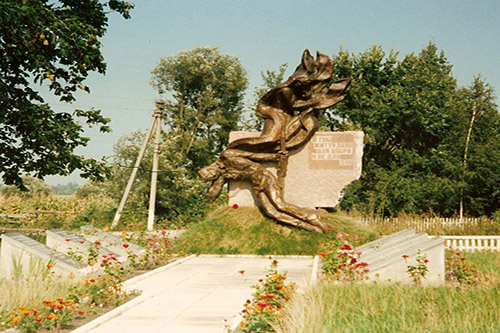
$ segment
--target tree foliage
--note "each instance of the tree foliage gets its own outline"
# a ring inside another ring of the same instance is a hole
[[[67,175],[76,169],[81,169],[84,176],[102,177],[105,170],[103,165],[92,159],[87,159],[74,153],[76,147],[86,145],[89,139],[82,136],[83,127],[75,118],[82,117],[88,125],[100,125],[101,131],[109,131],[106,125],[110,120],[101,116],[98,110],[76,110],[73,114],[69,112],[55,113],[45,101],[39,91],[47,89],[63,102],[72,102],[77,89],[91,91],[84,83],[90,72],[104,73],[106,68],[101,51],[101,39],[106,33],[109,10],[117,11],[126,18],[130,17],[129,11],[134,6],[128,2],[113,0],[102,2],[95,0],[70,1],[66,0],[51,1],[47,0],[5,0],[0,3],[0,145],[2,152],[0,156],[0,172],[6,184],[14,184],[23,188],[22,174],[27,173],[40,178],[52,174]]]
[[[342,49],[334,57],[336,63],[334,76],[354,78],[344,101],[328,112],[324,125],[335,130],[362,129],[366,134],[363,161],[363,174],[361,180],[352,184],[346,193],[342,204],[343,208],[357,208],[369,214],[386,215],[408,213],[452,215],[458,212],[461,189],[466,197],[467,212],[474,215],[491,214],[493,205],[499,205],[498,186],[493,184],[499,177],[498,163],[498,124],[499,116],[497,107],[493,102],[493,93],[487,84],[478,78],[471,87],[459,88],[452,74],[452,66],[432,42],[417,55],[411,53],[398,61],[398,52],[385,53],[380,46],[373,46],[358,55],[351,55]],[[488,114],[480,126],[478,117],[472,137],[467,169],[463,170],[464,143],[469,123],[472,103],[480,98],[483,112]]]
[[[208,205],[206,198],[206,184],[189,169],[190,161],[182,158],[182,152],[171,148],[179,146],[183,138],[177,135],[163,133],[162,146],[159,156],[158,189],[156,200],[156,208],[155,212],[158,216],[161,223],[179,226],[198,220],[202,218]],[[114,147],[114,161],[113,178],[100,187],[106,189],[107,194],[119,201],[131,173],[130,166],[134,165],[144,138],[144,132],[138,131],[121,138]],[[124,212],[124,218],[131,214],[147,215],[147,209],[149,201],[153,147],[153,143],[149,142]]]
[[[179,145],[176,149],[180,154],[181,159],[185,157],[191,162],[190,169],[197,170],[206,165],[220,153],[227,143],[229,132],[236,129],[242,113],[244,92],[247,86],[246,72],[237,58],[220,53],[216,47],[199,47],[192,50],[179,52],[179,55],[162,58],[157,66],[152,70],[152,84],[161,93],[166,93],[172,97],[165,100],[166,110],[166,119],[169,133],[180,136],[182,140],[176,141]]]

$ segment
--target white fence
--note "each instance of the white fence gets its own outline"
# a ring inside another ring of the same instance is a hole
[[[425,231],[437,229],[444,230],[450,229],[457,230],[462,230],[469,226],[474,226],[478,224],[479,218],[473,218],[418,218],[412,219],[406,218],[402,219],[396,218],[362,218],[362,223],[366,225],[388,227],[399,229],[413,228],[417,231]]]
[[[445,239],[445,246],[452,249],[457,250],[465,251],[488,250],[493,250],[500,251],[500,236],[439,236]]]

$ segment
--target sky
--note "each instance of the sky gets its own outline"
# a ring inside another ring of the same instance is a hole
[[[94,128],[84,133],[92,139],[87,147],[78,148],[77,153],[96,159],[112,155],[114,145],[120,137],[137,130],[146,130],[149,125],[155,102],[160,96],[150,84],[151,71],[162,57],[173,56],[184,50],[189,50],[199,46],[217,46],[220,52],[239,58],[248,75],[249,81],[247,100],[251,104],[254,89],[261,85],[261,72],[278,69],[280,64],[288,63],[287,77],[300,62],[303,50],[307,48],[314,54],[316,50],[331,56],[342,47],[352,53],[360,53],[372,45],[380,44],[387,53],[392,49],[398,51],[401,58],[410,53],[417,54],[432,41],[444,53],[453,67],[453,74],[461,87],[469,85],[475,76],[480,75],[492,85],[498,96],[500,84],[500,1],[426,0],[364,0],[182,0],[136,0],[131,19],[126,20],[116,13],[110,13],[108,32],[102,40],[102,50],[107,67],[106,75],[91,74],[86,82],[92,91],[89,95],[83,92],[76,95],[77,101],[70,105],[59,102],[49,95],[46,100],[57,111],[94,108],[101,109],[104,116],[111,118],[112,133],[101,134]],[[75,173],[69,177],[51,176],[45,179],[49,185],[63,184],[72,181],[82,184],[87,182]]]

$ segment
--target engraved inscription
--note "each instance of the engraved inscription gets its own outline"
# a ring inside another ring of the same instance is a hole
[[[323,135],[317,134],[312,138],[309,153],[309,166],[316,169],[339,169],[352,170],[355,166],[355,143],[351,135]]]

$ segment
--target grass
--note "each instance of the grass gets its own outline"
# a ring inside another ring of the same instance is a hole
[[[433,287],[424,287],[396,284],[388,285],[366,284],[336,284],[325,281],[314,286],[302,293],[294,296],[283,312],[285,317],[282,323],[274,325],[278,332],[476,332],[500,332],[500,324],[500,253],[486,251],[466,255],[468,259],[482,268],[486,274],[492,274],[497,276],[481,286],[468,288],[458,288],[449,286]]]
[[[299,255],[314,255],[318,253],[325,242],[338,232],[357,234],[361,243],[375,239],[380,236],[371,229],[350,220],[346,215],[338,214],[323,214],[322,219],[333,230],[325,235],[319,235],[300,229],[283,226],[262,216],[258,209],[254,207],[241,207],[237,209],[222,206],[211,212],[205,221],[192,225],[175,243],[173,252],[189,254],[199,254],[203,253],[216,254]]]
[[[38,277],[26,276],[27,277],[9,279],[5,278],[0,278],[0,329],[6,325],[9,320],[8,316],[14,308],[21,306],[29,308],[38,308],[42,300],[49,300],[69,294],[71,288],[79,281],[64,279],[43,279]]]

